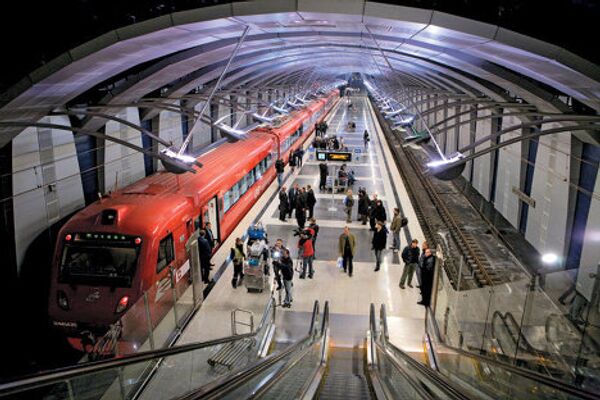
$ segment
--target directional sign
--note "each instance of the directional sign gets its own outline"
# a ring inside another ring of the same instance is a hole
[[[339,152],[335,151],[331,152],[327,152],[317,151],[317,160],[322,161],[326,161],[351,162],[352,160],[352,152]]]

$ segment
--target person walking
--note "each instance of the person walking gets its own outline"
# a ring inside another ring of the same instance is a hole
[[[279,187],[282,187],[283,182],[284,168],[284,164],[283,160],[280,157],[275,163],[275,167],[277,176],[278,184]]]
[[[328,173],[328,168],[326,163],[322,161],[319,165],[320,179],[319,189],[322,190],[326,190],[326,181]]]
[[[353,273],[353,259],[355,252],[356,244],[356,240],[355,236],[351,233],[349,227],[345,225],[344,232],[340,236],[338,242],[338,251],[339,255],[343,260],[343,268],[344,272],[348,272],[349,277],[352,277]]]
[[[283,253],[279,262],[280,273],[283,280],[283,284],[285,291],[285,298],[282,306],[286,308],[290,308],[293,300],[292,294],[293,280],[294,271],[293,266],[293,261],[290,256],[290,253],[288,249],[284,248]]]
[[[365,130],[363,136],[364,148],[367,149],[369,141],[370,141],[369,134],[367,130]]]
[[[354,202],[352,191],[353,190],[349,189],[345,198],[344,199],[344,208],[346,215],[346,222],[351,224],[352,220],[351,215]]]
[[[287,207],[288,217],[291,218],[292,216],[292,211],[295,209],[296,205],[296,198],[299,194],[299,186],[296,182],[293,187],[292,186],[288,192],[288,209]]]
[[[295,151],[296,159],[296,165],[300,168],[302,167],[303,163],[304,150],[302,146],[301,146]]]
[[[372,248],[375,254],[376,263],[375,272],[379,271],[382,260],[382,253],[386,246],[388,232],[386,227],[381,221],[377,221],[375,231],[373,235],[372,242]]]
[[[280,191],[279,194],[279,219],[284,222],[286,222],[286,215],[288,211],[289,203],[288,197],[285,186],[282,186]]]
[[[211,248],[206,237],[206,230],[200,230],[198,240],[199,255],[200,261],[201,274],[203,283],[208,284],[209,282],[210,264],[211,252]]]
[[[433,254],[431,249],[427,248],[425,251],[425,256],[423,260],[423,266],[421,272],[421,295],[422,299],[417,303],[426,307],[430,306],[432,289],[433,285],[434,273],[436,258]]]
[[[303,229],[306,221],[306,189],[302,187],[302,189],[296,196],[295,214],[297,222],[299,228]]]
[[[313,247],[313,259],[316,258],[316,243],[318,235],[319,229],[319,225],[317,225],[316,221],[317,220],[313,217],[309,219],[309,229],[312,229],[313,233],[312,235]]]
[[[277,290],[281,290],[283,286],[281,278],[281,259],[283,255],[283,251],[287,249],[283,245],[283,239],[277,239],[274,246],[271,247],[270,251],[273,268],[275,280],[277,284]]]
[[[312,238],[312,234],[305,230],[300,234],[300,238],[298,243],[298,247],[300,250],[302,261],[302,272],[299,279],[305,279],[307,271],[308,269],[308,276],[311,280],[314,274],[313,265],[313,260],[314,252]]]
[[[418,239],[413,239],[409,247],[408,244],[403,250],[401,256],[404,263],[405,263],[399,286],[403,289],[405,288],[405,283],[408,279],[408,286],[412,288],[412,279],[414,272],[419,260],[419,255],[420,251],[418,245]]]
[[[295,157],[293,152],[291,153],[290,153],[288,165],[290,166],[290,169],[291,173],[294,173],[295,169],[296,163]]]
[[[314,209],[317,200],[313,190],[310,185],[307,185],[306,194],[306,207],[308,210],[308,216],[309,218],[313,218],[314,214]]]
[[[232,281],[232,286],[234,289],[242,283],[244,277],[243,270],[243,263],[246,258],[246,256],[243,250],[243,242],[240,238],[236,238],[234,247],[231,248],[230,253],[230,258],[233,263],[234,271]]]
[[[401,216],[399,208],[394,208],[394,214],[390,228],[392,232],[393,238],[393,245],[389,248],[396,252],[398,252],[400,248],[400,235],[401,229],[407,225],[408,221],[406,217]]]

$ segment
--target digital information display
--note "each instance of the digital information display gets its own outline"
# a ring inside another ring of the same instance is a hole
[[[318,161],[327,161],[348,162],[352,161],[352,152],[327,152],[317,151],[317,157],[316,157]]]

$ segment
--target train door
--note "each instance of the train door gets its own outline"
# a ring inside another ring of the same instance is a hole
[[[212,224],[212,230],[214,235],[214,239],[220,242],[220,230],[218,212],[218,199],[216,195],[209,201],[205,210],[204,215],[203,221],[205,224],[209,222]]]

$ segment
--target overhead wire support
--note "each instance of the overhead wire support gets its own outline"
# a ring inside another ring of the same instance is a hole
[[[205,113],[214,95],[218,90],[220,86],[221,82],[223,78],[227,72],[233,60],[236,56],[244,41],[250,29],[250,25],[246,25],[244,30],[235,48],[229,58],[228,61],[220,75],[217,81],[213,87],[205,103],[204,104],[200,113],[200,117],[195,122],[181,146],[177,154],[179,156],[183,155],[188,146],[193,135],[198,128],[196,128],[200,125],[202,116]]]
[[[414,109],[416,114],[421,121],[423,125],[427,131],[431,139],[434,144],[437,151],[444,162],[446,158],[434,136],[429,129],[419,110],[410,96],[406,96],[408,101]],[[389,60],[387,56],[372,33],[370,29],[367,25],[364,25],[372,40],[375,44],[378,50],[381,54],[385,61],[391,71],[398,73]],[[400,79],[395,79],[401,87],[404,92],[408,91],[402,82]]]

